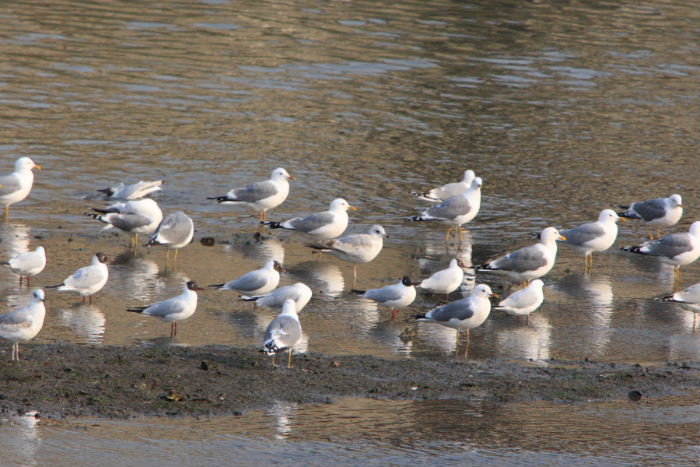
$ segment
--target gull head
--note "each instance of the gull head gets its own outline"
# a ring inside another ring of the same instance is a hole
[[[35,169],[41,170],[41,166],[35,163],[31,158],[27,157],[20,157],[15,163],[15,170],[19,172],[24,171]]]
[[[271,175],[271,179],[274,180],[294,180],[295,178],[288,173],[284,168],[277,168],[272,171]]]
[[[330,210],[333,211],[338,210],[342,211],[353,210],[357,210],[357,208],[353,206],[349,205],[349,204],[345,199],[341,198],[335,198],[330,204]]]
[[[682,207],[682,199],[680,195],[678,194],[674,194],[669,198],[671,207]]]

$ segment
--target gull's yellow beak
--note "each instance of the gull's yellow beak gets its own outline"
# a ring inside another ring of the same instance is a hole
[[[493,292],[490,296],[497,299],[500,298],[498,294],[494,293]]]
[[[560,234],[559,236],[559,240],[566,241],[567,239],[566,237]]]
[[[626,219],[623,217],[618,217],[618,221],[621,222],[626,222]]]
[[[296,180],[296,177],[292,175],[289,175],[289,180]]]
[[[354,206],[349,206],[348,209],[351,210],[355,211],[359,209],[358,208]]]
[[[42,167],[38,164],[34,164],[34,168],[33,166],[34,169],[42,170]]]

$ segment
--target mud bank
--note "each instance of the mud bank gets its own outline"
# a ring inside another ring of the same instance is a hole
[[[471,361],[439,356],[428,358],[387,360],[366,356],[348,356],[336,357],[312,354],[295,356],[293,369],[285,366],[272,370],[270,360],[252,349],[217,347],[180,348],[176,347],[146,347],[138,348],[35,344],[22,346],[22,363],[11,362],[3,352],[0,370],[0,410],[7,414],[36,410],[43,416],[56,417],[83,415],[107,417],[129,417],[143,415],[183,416],[240,414],[247,410],[263,408],[278,400],[300,403],[330,402],[339,397],[354,397],[407,400],[484,400],[496,402],[557,401],[567,403],[627,397],[631,391],[639,391],[643,397],[658,396],[689,388],[697,388],[700,381],[700,365],[696,362],[668,362],[662,365],[616,364],[609,363],[549,361],[543,364],[497,360]]]

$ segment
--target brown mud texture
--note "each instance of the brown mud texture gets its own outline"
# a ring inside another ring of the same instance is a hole
[[[606,399],[656,397],[699,387],[700,365],[696,362],[669,362],[657,365],[553,361],[532,363],[498,360],[473,361],[440,355],[410,359],[382,359],[369,356],[328,356],[313,354],[294,355],[293,368],[287,368],[286,353],[278,357],[279,368],[272,368],[271,360],[255,350],[215,346],[193,348],[84,346],[71,344],[28,344],[21,347],[22,362],[3,361],[0,367],[0,411],[11,414],[35,410],[46,417],[89,416],[108,417],[237,415],[252,409],[262,409],[277,401],[304,403],[332,403],[335,398],[352,397],[397,400],[440,400],[488,401],[497,403],[524,402],[542,400],[569,403]],[[3,351],[0,358],[9,356]]]

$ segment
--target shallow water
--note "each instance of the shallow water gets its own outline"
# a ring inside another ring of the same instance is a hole
[[[282,284],[305,280],[316,294],[301,316],[305,337],[299,351],[405,358],[455,352],[456,338],[452,330],[412,322],[411,316],[435,306],[435,298],[422,296],[393,323],[388,312],[350,294],[353,267],[334,258],[317,259],[301,244],[308,239],[284,232],[259,244],[251,239],[257,223],[244,209],[214,204],[204,198],[264,177],[280,165],[296,176],[289,199],[269,216],[279,220],[323,209],[338,195],[357,206],[349,230],[364,231],[369,224],[381,223],[391,235],[378,259],[360,267],[357,288],[372,288],[395,281],[406,273],[417,279],[443,266],[456,254],[473,264],[532,241],[527,235],[548,226],[567,227],[594,220],[603,208],[678,192],[684,197],[685,216],[671,231],[684,231],[699,215],[698,14],[695,2],[671,1],[568,3],[406,1],[398,5],[364,1],[298,2],[51,2],[29,1],[1,6],[0,84],[3,172],[20,156],[29,155],[42,165],[30,198],[12,207],[10,221],[0,226],[2,257],[43,244],[48,250],[49,264],[34,284],[56,284],[100,250],[114,256],[127,252],[128,237],[101,232],[98,223],[81,215],[90,207],[103,205],[94,190],[124,181],[165,178],[165,190],[156,197],[165,212],[183,209],[196,221],[195,242],[180,252],[177,267],[166,269],[164,251],[156,249],[112,264],[110,282],[89,307],[72,296],[50,292],[46,325],[35,341],[130,345],[167,345],[168,325],[124,312],[126,306],[146,304],[178,293],[185,276],[204,284],[222,283],[258,266],[268,258],[282,259],[289,271]],[[700,358],[698,316],[680,306],[656,303],[649,299],[671,291],[671,269],[654,258],[630,256],[616,247],[639,243],[647,233],[637,223],[622,224],[615,248],[595,256],[592,275],[583,276],[583,259],[562,245],[555,268],[546,278],[545,302],[526,327],[498,313],[473,332],[468,358],[555,359],[656,362]],[[257,346],[273,312],[253,310],[230,292],[203,292],[196,316],[181,324],[175,344]],[[402,222],[423,208],[408,192],[459,179],[468,167],[484,179],[482,207],[461,244],[454,240],[445,248],[443,226]],[[0,268],[1,312],[26,301],[26,294],[10,271]],[[495,275],[477,277],[504,294],[511,284]],[[683,267],[683,286],[699,280],[699,263]],[[416,328],[415,336],[406,342],[399,337],[405,328]],[[206,235],[218,239],[212,248],[198,243]],[[461,293],[468,293],[474,280],[466,282]]]
[[[92,419],[44,420],[31,417],[13,417],[0,423],[0,444],[13,447],[3,453],[4,465],[94,465],[104,463],[111,465],[170,465],[197,466],[220,465],[454,465],[596,465],[695,465],[698,454],[697,418],[700,414],[696,392],[659,399],[644,399],[640,402],[614,401],[575,405],[536,403],[499,405],[448,401],[413,402],[342,399],[333,404],[314,406],[298,406],[292,403],[278,403],[266,411],[254,411],[241,416],[210,419],[138,419],[125,421]]]

